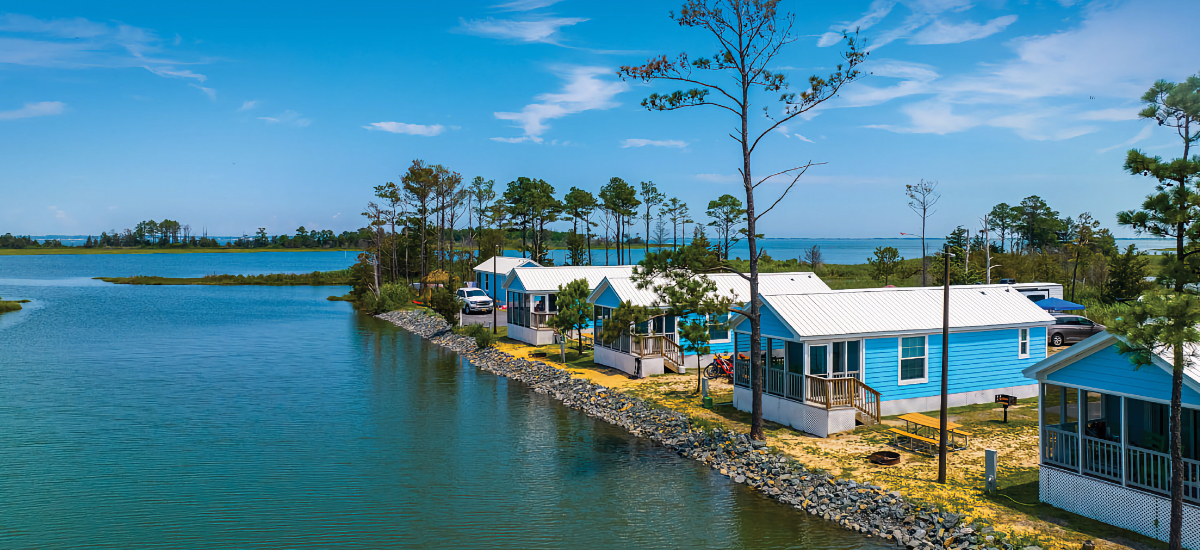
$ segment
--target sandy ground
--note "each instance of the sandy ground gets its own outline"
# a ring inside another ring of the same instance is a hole
[[[769,445],[808,466],[903,493],[912,498],[994,525],[997,530],[1017,535],[1022,544],[1038,544],[1045,548],[1077,549],[1087,540],[1094,540],[1099,548],[1141,548],[1166,547],[1160,543],[1038,503],[1035,489],[1038,465],[1036,400],[1026,400],[1009,409],[1009,423],[1002,423],[1002,406],[989,404],[952,409],[950,418],[973,435],[967,449],[949,454],[947,485],[937,485],[938,458],[893,447],[887,428],[904,426],[904,421],[886,417],[880,426],[861,426],[853,432],[823,439],[774,423],[765,423]],[[696,426],[748,431],[750,416],[724,404],[732,400],[732,385],[725,381],[710,381],[710,393],[718,405],[711,409],[702,408],[695,374],[670,374],[635,380],[613,368],[556,364],[556,353],[538,359],[561,367],[577,376],[639,397],[659,406],[673,409],[688,415]],[[1022,496],[1026,502],[984,495],[984,449],[997,450],[1001,492]],[[878,450],[894,450],[903,456],[898,466],[884,467],[867,462],[866,456]],[[534,348],[518,344],[501,342],[497,348],[518,357],[528,357]],[[925,413],[936,418],[937,412]]]

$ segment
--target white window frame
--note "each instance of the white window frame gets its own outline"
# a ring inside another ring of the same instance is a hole
[[[899,386],[927,383],[929,382],[929,335],[914,335],[912,336],[899,336],[897,339],[897,349],[898,353],[897,368],[897,380]],[[924,369],[925,377],[918,379],[903,380],[902,376],[902,364],[904,359],[903,354],[903,340],[906,338],[918,338],[916,337],[924,338],[924,356],[920,358],[924,360]]]
[[[733,330],[731,326],[728,326],[728,318],[726,321],[727,326],[726,330],[729,338],[721,339],[711,339],[709,343],[728,343],[732,342],[733,336]],[[709,314],[705,316],[706,325],[711,325],[713,317],[718,317],[722,314]],[[676,334],[678,334],[678,327],[679,321],[677,318],[676,323]]]
[[[1030,341],[1031,341],[1029,328],[1018,328],[1018,359],[1026,359],[1030,357],[1030,347],[1031,349]],[[1023,346],[1024,351],[1020,350]]]

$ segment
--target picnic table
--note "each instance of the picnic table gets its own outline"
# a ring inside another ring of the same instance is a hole
[[[894,428],[887,431],[893,434],[893,440],[897,446],[915,451],[919,450],[932,451],[940,446],[940,420],[918,413],[909,413],[898,417],[907,424],[904,430]],[[947,422],[948,437],[947,446],[948,450],[962,450],[968,446],[971,434],[960,429],[961,425],[951,422]]]

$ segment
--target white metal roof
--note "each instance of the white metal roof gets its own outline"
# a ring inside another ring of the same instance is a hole
[[[517,267],[512,270],[503,284],[503,288],[507,289],[518,277],[526,292],[557,291],[559,287],[578,279],[586,279],[590,289],[595,289],[605,277],[629,277],[632,273],[632,266],[563,266],[559,267]]]
[[[791,272],[787,273],[763,273],[759,275],[760,294],[802,293],[830,291],[829,287],[812,272]],[[607,277],[607,282],[622,302],[629,302],[634,305],[651,307],[658,296],[651,288],[639,289],[630,275],[623,277]],[[707,276],[716,285],[718,296],[732,296],[735,302],[744,302],[750,297],[750,283],[735,273],[715,273]],[[602,291],[602,285],[597,285],[589,301],[595,302]]]
[[[495,258],[495,262],[490,258],[481,263],[474,268],[474,271],[489,273],[495,273],[506,274],[516,267],[540,267],[540,264],[528,258],[500,256]]]
[[[943,289],[939,287],[856,289],[800,294],[764,295],[762,299],[799,337],[845,336],[940,331],[943,321]],[[959,329],[1051,324],[1054,318],[1009,285],[964,285],[951,287],[950,310],[950,329]]]
[[[1106,332],[1101,332],[1090,337],[1066,350],[1054,354],[1023,370],[1025,377],[1043,380],[1049,374],[1114,344],[1122,337]],[[1185,356],[1187,363],[1184,368],[1184,382],[1194,390],[1200,393],[1200,368],[1196,364],[1200,357],[1200,345],[1190,343],[1185,345]],[[1165,347],[1156,351],[1151,363],[1171,375],[1174,361],[1173,348]]]

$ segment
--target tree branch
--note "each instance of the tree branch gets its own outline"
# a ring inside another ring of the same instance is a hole
[[[754,217],[756,221],[768,213],[779,204],[779,203],[794,186],[812,164],[810,162],[809,165],[804,166],[802,171],[796,175],[793,181],[773,204],[765,210]]]

